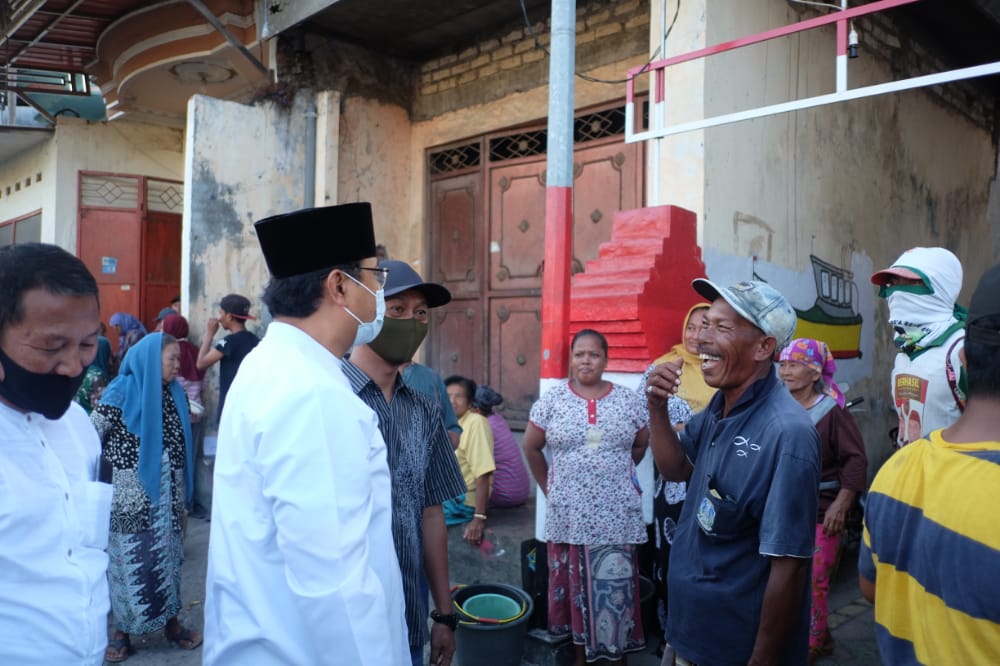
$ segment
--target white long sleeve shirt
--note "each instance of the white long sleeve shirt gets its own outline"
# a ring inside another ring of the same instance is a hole
[[[102,664],[107,640],[107,616],[110,600],[106,574],[108,559],[106,554],[112,494],[112,485],[97,482],[100,441],[85,411],[75,402],[59,420],[49,420],[36,413],[21,413],[0,402],[0,664],[16,664],[20,666],[81,665]]]
[[[374,413],[352,391],[339,360],[299,328],[273,321],[261,343],[244,359],[227,397],[218,439],[206,592],[204,662],[206,666],[239,664],[298,665],[340,664],[386,666],[410,664],[401,577],[391,535],[390,479],[385,448]]]

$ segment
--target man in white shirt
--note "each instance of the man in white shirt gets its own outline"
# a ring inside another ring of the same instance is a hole
[[[385,308],[382,290],[386,273],[377,268],[370,204],[358,203],[299,211],[258,221],[254,227],[272,277],[262,297],[274,318],[260,344],[245,358],[230,389],[222,416],[216,462],[206,596],[204,664],[337,664],[392,666],[410,663],[401,577],[391,534],[390,478],[385,447],[374,412],[355,395],[341,369],[342,357],[352,345],[369,343],[379,332]]]
[[[37,665],[103,663],[109,605],[106,553],[112,493],[111,484],[98,482],[100,442],[84,410],[72,401],[96,352],[100,325],[97,284],[81,260],[56,246],[32,243],[0,248],[0,500],[0,664]]]

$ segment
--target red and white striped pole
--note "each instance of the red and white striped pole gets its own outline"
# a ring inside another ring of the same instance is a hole
[[[574,109],[575,31],[576,19],[575,0],[551,0],[551,41],[549,79],[549,115],[548,119],[544,264],[542,283],[542,325],[541,380],[565,378],[568,373],[570,296],[570,282],[573,242],[573,131]]]

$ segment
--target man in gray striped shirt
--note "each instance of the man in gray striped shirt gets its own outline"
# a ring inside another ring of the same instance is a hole
[[[342,368],[357,396],[376,412],[388,452],[388,462],[392,478],[393,536],[402,575],[412,661],[414,666],[422,663],[423,647],[428,639],[428,611],[424,575],[436,608],[432,615],[430,666],[448,666],[455,651],[454,627],[458,625],[450,601],[446,526],[440,503],[467,491],[438,405],[403,382],[400,367],[411,359],[426,335],[429,309],[449,303],[451,295],[442,285],[424,282],[410,266],[400,261],[382,261],[378,266],[390,269],[384,291],[386,302],[386,315],[380,335],[369,344],[356,347]]]

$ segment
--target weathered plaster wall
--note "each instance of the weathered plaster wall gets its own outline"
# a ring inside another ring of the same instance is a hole
[[[405,159],[411,140],[411,124],[406,110],[399,106],[361,97],[351,97],[345,100],[340,117],[339,140],[337,202],[368,201],[372,203],[377,242],[387,245],[391,258],[410,257],[419,251],[420,231],[407,224],[408,201],[414,195],[413,187],[423,179],[418,167]],[[415,180],[412,173],[416,167],[418,176]]]
[[[306,152],[302,139],[305,134],[306,110],[312,96],[300,92],[290,109],[269,102],[255,107],[196,95],[188,102],[187,151],[184,175],[185,191],[182,257],[183,312],[190,321],[193,341],[200,344],[209,316],[217,316],[219,299],[229,292],[241,293],[252,301],[251,313],[260,318],[248,327],[261,335],[271,318],[260,299],[268,274],[252,225],[261,218],[303,207]],[[218,387],[217,366],[210,371],[206,384],[208,414],[215,413]]]
[[[705,147],[703,131],[694,131],[648,142],[647,197],[649,205],[677,205],[699,213],[699,239],[702,228],[700,212],[704,210],[704,185]],[[691,0],[676,5],[663,1],[651,2],[650,50],[658,59],[680,55],[706,46],[705,13],[706,0]],[[704,78],[705,60],[697,60],[670,68],[665,71],[665,123],[673,124],[703,117],[705,100],[702,90]]]
[[[844,373],[853,377],[852,394],[865,396],[870,412],[859,418],[871,448],[884,448],[892,408],[888,398],[888,378],[893,356],[884,305],[872,296],[869,273],[886,265],[907,248],[917,245],[947,246],[962,259],[967,274],[962,298],[967,299],[979,274],[999,256],[993,229],[998,225],[996,206],[989,212],[990,189],[997,167],[997,152],[987,112],[959,108],[961,96],[919,89],[705,130],[703,239],[709,276],[740,265],[743,279],[751,276],[748,257],[755,255],[775,269],[801,275],[804,290],[816,291],[808,278],[810,253],[851,272],[860,294],[875,301],[871,314],[864,312],[863,359],[841,362]],[[704,86],[706,116],[832,91],[834,83],[832,27],[740,50],[739,54],[714,56],[706,60]],[[711,7],[706,14],[707,43],[712,44],[801,19],[786,3],[753,0]],[[884,43],[879,49],[863,49],[861,57],[849,63],[849,80],[853,86],[903,78],[914,65],[905,53],[896,61]],[[862,39],[888,38],[883,25],[882,32]]]

